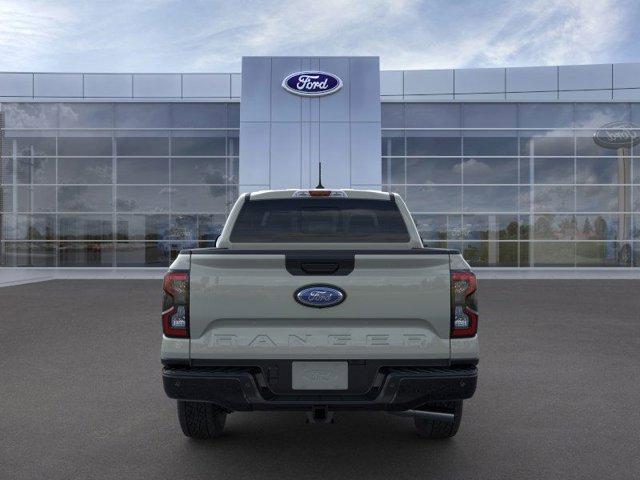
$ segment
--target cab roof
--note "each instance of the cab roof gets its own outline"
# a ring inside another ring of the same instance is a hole
[[[341,192],[340,196],[348,198],[360,199],[389,200],[392,194],[385,192],[373,190],[339,189],[333,189],[327,188],[325,189],[294,189],[272,190],[263,190],[250,193],[250,200],[286,199],[305,195],[308,192]]]

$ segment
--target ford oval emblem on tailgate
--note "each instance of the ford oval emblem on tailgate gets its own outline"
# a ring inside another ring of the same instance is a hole
[[[321,308],[329,307],[337,305],[344,301],[346,294],[339,288],[326,285],[311,285],[297,290],[294,296],[297,302],[308,307]]]

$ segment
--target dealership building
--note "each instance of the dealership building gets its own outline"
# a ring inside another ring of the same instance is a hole
[[[0,173],[0,267],[164,267],[179,248],[212,245],[238,193],[267,189],[315,187],[318,182],[318,163],[322,161],[322,180],[326,188],[362,188],[398,192],[406,201],[427,246],[458,248],[475,267],[534,268],[640,268],[640,144],[640,64],[617,64],[471,69],[380,71],[378,57],[244,57],[241,73],[0,73],[1,168]],[[340,84],[319,96],[288,89],[286,79],[296,74],[328,76]]]

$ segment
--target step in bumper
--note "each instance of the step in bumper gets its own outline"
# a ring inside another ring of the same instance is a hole
[[[435,402],[466,399],[472,397],[476,389],[477,377],[477,367],[472,365],[444,367],[397,367],[380,370],[384,377],[380,385],[363,394],[347,394],[336,391],[314,391],[289,394],[275,394],[265,385],[260,386],[255,371],[248,367],[194,368],[165,367],[163,371],[163,383],[166,394],[172,399],[211,402],[231,411],[274,410],[306,410],[313,406],[326,406],[333,410],[376,410],[399,411],[415,408],[431,402]]]

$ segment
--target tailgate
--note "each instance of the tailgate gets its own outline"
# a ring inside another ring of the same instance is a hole
[[[450,354],[450,283],[448,254],[357,253],[352,256],[353,270],[342,274],[291,274],[285,266],[285,253],[244,253],[228,251],[224,253],[193,254],[191,260],[190,316],[190,354],[192,359],[448,359]],[[301,287],[323,285],[341,289],[346,296],[342,303],[326,308],[315,308],[303,305],[295,300],[295,294]]]

